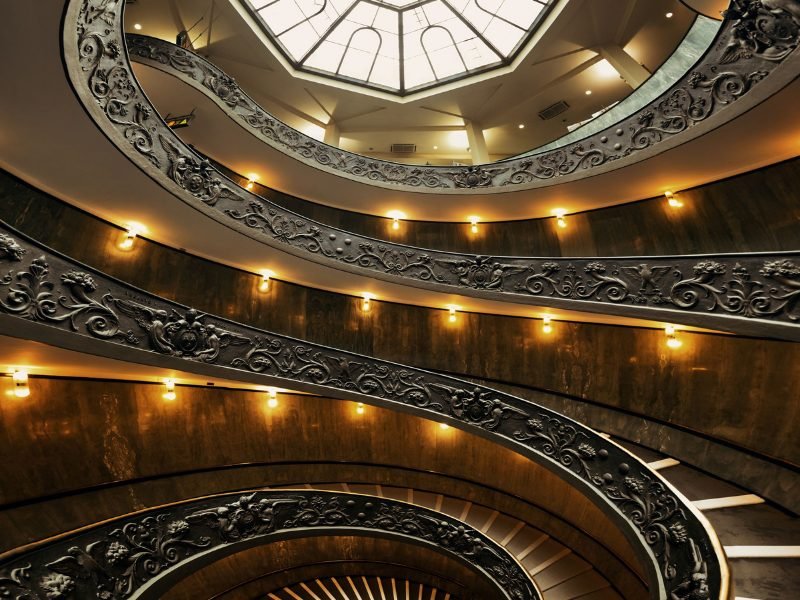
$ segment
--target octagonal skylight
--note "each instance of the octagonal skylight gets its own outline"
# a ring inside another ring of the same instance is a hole
[[[242,0],[250,9],[274,44],[295,68],[348,82],[401,94],[423,89],[510,63],[534,31],[554,0]]]

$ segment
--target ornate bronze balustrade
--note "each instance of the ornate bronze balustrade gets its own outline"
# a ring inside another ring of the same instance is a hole
[[[156,114],[135,80],[125,53],[121,22],[122,3],[108,3],[101,0],[72,0],[65,23],[65,57],[75,87],[88,109],[111,139],[147,172],[178,197],[226,225],[286,252],[346,271],[424,288],[508,301],[680,323],[741,333],[800,340],[800,261],[797,253],[704,256],[571,259],[479,256],[427,250],[359,236],[303,218],[239,187],[181,142]],[[797,18],[788,6],[768,11],[759,3],[737,1],[715,51],[716,61],[748,68],[775,66],[793,54],[798,38]],[[223,74],[198,57],[160,42],[148,51],[139,36],[133,50],[174,66],[177,72],[191,72],[233,106],[249,106],[250,100]],[[679,109],[708,111],[718,103],[685,95],[685,89],[664,103],[679,113],[659,117],[661,124],[650,133],[636,132],[634,139],[656,139],[682,122]],[[703,75],[693,77],[699,88],[733,95],[746,89],[718,70],[716,62],[707,68],[716,73],[716,83],[705,86]],[[754,39],[752,29],[757,24],[769,33]],[[465,170],[459,177],[472,177],[475,173]]]
[[[241,493],[207,497],[142,512],[44,543],[35,549],[0,562],[0,596],[17,600],[37,600],[159,598],[182,573],[239,550],[279,539],[320,535],[375,535],[415,543],[435,549],[467,565],[488,579],[497,590],[497,597],[509,600],[541,600],[541,595],[527,572],[503,547],[469,525],[450,516],[421,507],[379,497],[306,490],[278,491],[257,490]]]
[[[314,167],[364,183],[419,192],[430,191],[440,193],[464,191],[499,192],[547,184],[629,164],[673,145],[675,138],[691,137],[698,126],[723,111],[735,113],[728,108],[764,81],[771,72],[794,53],[800,41],[800,11],[795,0],[772,0],[764,3],[751,0],[733,0],[716,40],[698,63],[656,100],[605,130],[563,147],[485,165],[456,167],[415,166],[370,158],[324,144],[283,123],[258,104],[226,73],[198,55],[165,41],[135,34],[127,35],[128,52],[134,59],[163,69],[202,91],[240,125],[269,145]]]
[[[90,353],[135,362],[322,393],[332,397],[360,400],[447,422],[507,446],[553,470],[581,490],[615,521],[650,567],[649,579],[654,600],[678,600],[703,597],[727,600],[728,574],[717,540],[691,505],[642,462],[595,432],[555,412],[516,397],[450,377],[302,341],[211,316],[141,291],[61,256],[3,225],[0,230],[0,332]]]

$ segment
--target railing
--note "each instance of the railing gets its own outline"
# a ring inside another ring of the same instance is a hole
[[[592,430],[557,413],[520,398],[443,375],[314,344],[204,314],[124,284],[39,245],[5,225],[0,225],[0,265],[6,273],[0,279],[0,332],[89,353],[146,364],[326,394],[334,398],[357,399],[449,423],[505,445],[553,470],[593,500],[623,531],[650,569],[648,575],[654,600],[699,597],[727,600],[728,574],[719,544],[697,511],[656,474],[629,453]]]
[[[679,323],[753,335],[800,340],[800,253],[665,257],[600,258],[576,259],[479,256],[422,249],[365,237],[308,220],[250,192],[230,180],[185,145],[159,118],[134,78],[125,51],[121,23],[123,3],[107,3],[100,0],[71,0],[64,27],[65,59],[74,85],[86,108],[113,142],[162,186],[200,211],[232,228],[283,251],[345,271],[428,289],[506,301]],[[750,8],[723,26],[720,41],[735,44],[720,54],[741,65],[775,66],[793,54],[799,32],[792,14],[780,9],[765,12],[759,3],[744,2]],[[728,101],[746,89],[725,73],[717,73],[714,84],[696,76],[697,88],[712,94],[724,94]],[[202,78],[234,107],[246,102],[239,88],[213,69]],[[665,104],[703,113],[720,102],[680,94]],[[654,141],[686,120],[674,115],[649,133],[639,132],[636,139]],[[173,61],[178,71],[199,68],[206,63],[183,50]],[[772,33],[759,37],[752,49],[740,38],[755,21]],[[773,40],[776,26],[782,25],[782,43]],[[762,80],[751,76],[751,84]]]
[[[432,548],[469,566],[490,582],[500,598],[507,600],[541,600],[541,595],[526,570],[501,546],[469,525],[442,513],[397,501],[365,495],[303,490],[281,491],[254,490],[250,492],[213,496],[152,509],[39,544],[37,548],[0,561],[0,595],[21,600],[160,598],[180,576],[209,562],[249,547],[281,539],[326,535],[359,535],[387,537]]]
[[[659,90],[667,89],[650,101],[610,120],[603,128],[592,127],[566,137],[563,144],[556,142],[514,158],[484,165],[457,167],[416,166],[369,158],[322,143],[283,123],[254,101],[232,78],[210,62],[189,51],[159,39],[133,34],[127,36],[128,51],[134,59],[164,70],[204,93],[238,124],[270,146],[316,168],[363,183],[418,192],[453,193],[477,190],[484,192],[505,192],[550,184],[627,165],[700,134],[700,126],[714,116],[717,126],[724,111],[726,121],[741,113],[731,106],[763,83],[771,73],[792,55],[800,40],[800,16],[787,7],[770,8],[752,0],[734,0],[715,40],[689,71],[675,76],[675,82],[659,82]]]

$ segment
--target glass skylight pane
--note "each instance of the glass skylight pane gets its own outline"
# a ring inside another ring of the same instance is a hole
[[[517,50],[546,6],[556,0],[253,0],[249,0],[273,36],[279,40],[289,56],[300,64],[315,45],[315,50],[301,65],[352,80],[356,79],[384,87],[400,90],[400,79],[407,90],[497,64]],[[404,64],[401,64],[400,19],[403,25],[402,47]]]
[[[375,84],[389,87],[395,89],[399,89],[399,61],[383,56],[378,56],[372,71],[369,81]]]
[[[436,0],[436,1],[423,5],[423,10],[428,20],[431,25],[439,24],[448,19],[453,17],[453,12],[440,1]]]
[[[497,12],[498,16],[502,17],[524,29],[528,29],[534,22],[537,17],[544,7],[539,3],[532,0],[505,0]]]
[[[280,0],[280,1],[263,9],[259,13],[270,30],[277,36],[289,28],[301,22],[305,17],[299,7],[295,4],[294,0]]]
[[[334,74],[344,53],[345,47],[328,41],[323,41],[307,60],[304,65]]]
[[[288,31],[279,38],[290,54],[298,60],[310,49],[319,38],[318,37],[311,26],[308,22],[304,22]]]
[[[398,28],[399,30],[398,12],[384,8],[380,8],[373,22],[373,26],[377,29],[387,32],[395,34],[399,33]]]
[[[375,58],[374,53],[360,51],[351,47],[346,52],[339,68],[339,74],[344,76],[366,81]]]
[[[465,71],[464,65],[456,47],[453,46],[430,53],[430,59],[436,75],[439,80]]]
[[[494,17],[485,31],[484,35],[491,44],[501,52],[504,56],[508,56],[513,50],[524,34],[524,32]]]
[[[405,76],[405,84],[407,88],[412,88],[435,81],[435,77],[425,56],[416,56],[405,61],[404,78]]]
[[[477,38],[472,39],[457,44],[468,70],[472,70],[477,69],[496,62],[500,59],[497,56],[483,41]]]

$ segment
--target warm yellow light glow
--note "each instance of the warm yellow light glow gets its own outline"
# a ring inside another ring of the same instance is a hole
[[[175,385],[175,381],[172,379],[166,379],[165,382],[165,393],[163,394],[163,398],[168,401],[174,401],[176,398]]]
[[[586,90],[585,93],[587,96],[592,94],[592,90]]]
[[[251,190],[254,188],[255,182],[259,179],[259,175],[255,173],[250,173],[247,177],[247,181],[246,188],[247,190]]]
[[[433,148],[433,150],[438,150],[438,146],[436,145],[434,145]]]
[[[667,12],[665,15],[668,19],[673,17],[673,13],[671,12]]]
[[[478,233],[478,224],[480,220],[480,218],[481,217],[472,215],[472,216],[467,217],[471,225],[471,231],[474,235]]]
[[[387,213],[387,216],[392,219],[392,230],[399,230],[400,226],[400,220],[406,218],[406,214],[404,212],[397,210],[392,210]]]
[[[551,317],[549,316],[544,316],[543,319],[543,324],[542,329],[543,333],[548,334],[552,333]]]
[[[525,128],[525,124],[520,123],[518,126],[519,129],[523,129]]]
[[[449,429],[450,426],[448,424],[444,423],[440,423],[439,425],[440,429],[445,430]]]
[[[666,345],[672,349],[676,349],[682,347],[682,342],[677,336],[677,331],[675,326],[671,324],[667,324],[665,327],[665,333],[667,337]]]
[[[673,192],[669,191],[665,191],[665,196],[667,199],[669,206],[674,208],[678,208],[683,206],[683,202],[682,202],[675,196]]]
[[[131,250],[134,246],[136,237],[147,229],[144,226],[138,223],[130,223],[123,235],[123,237],[119,244],[119,248],[126,251]]]
[[[567,210],[563,208],[556,208],[552,209],[551,213],[555,215],[558,227],[561,228],[567,228],[566,216]]]
[[[449,317],[449,322],[454,323],[456,322],[457,318],[457,311],[458,307],[454,305],[450,305],[449,307],[448,305]]]
[[[277,391],[274,387],[268,387],[267,390],[267,408],[273,409],[278,406]]]
[[[356,407],[356,413],[362,416],[365,412],[365,407],[363,403],[359,402]]]
[[[369,312],[371,308],[371,301],[374,297],[374,295],[368,292],[362,292],[362,299],[361,308],[363,312]]]
[[[275,274],[270,270],[263,270],[261,273],[261,280],[258,288],[260,292],[266,292],[270,290],[271,284],[271,279]]]
[[[596,76],[607,79],[608,78],[619,77],[619,73],[606,59],[602,59],[595,65],[591,68]]]
[[[139,23],[135,23],[134,25],[134,29],[138,31],[142,30],[142,25]]]
[[[12,377],[14,384],[14,395],[18,398],[25,398],[30,396],[30,389],[28,383],[28,372],[20,369],[15,369],[12,373]]]

